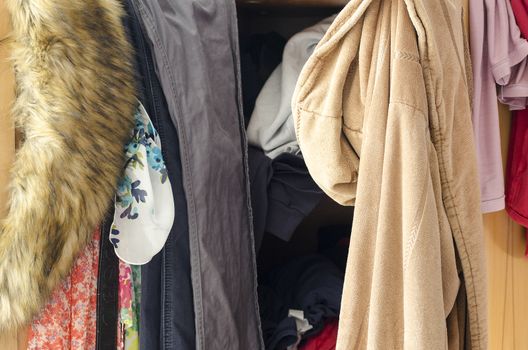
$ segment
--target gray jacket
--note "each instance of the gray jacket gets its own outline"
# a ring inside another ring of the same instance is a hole
[[[247,349],[256,350],[263,349],[256,293],[256,274],[247,167],[247,143],[244,130],[241,97],[238,39],[235,0],[134,0],[153,49],[153,55],[172,119],[178,131],[181,154],[184,187],[187,201],[197,349]]]

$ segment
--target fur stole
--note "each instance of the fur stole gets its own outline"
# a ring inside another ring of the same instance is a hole
[[[121,21],[124,13],[118,0],[6,0],[13,27],[13,58],[16,76],[16,99],[13,109],[13,117],[24,138],[12,169],[8,213],[0,228],[0,331],[9,330],[29,322],[47,300],[51,292],[70,269],[79,252],[91,238],[95,228],[101,222],[115,192],[118,178],[122,172],[124,160],[124,145],[133,126],[133,113],[136,101],[131,49]]]

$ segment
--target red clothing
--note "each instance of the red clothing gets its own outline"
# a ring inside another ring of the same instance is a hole
[[[506,208],[508,213],[515,221],[528,228],[528,110],[522,110],[513,112],[512,120],[506,180]]]
[[[528,227],[528,109],[514,112],[512,118],[506,180],[506,210],[512,219],[524,227]],[[526,255],[528,255],[528,246],[527,244]]]
[[[99,253],[100,231],[97,229],[93,239],[81,253],[74,264],[69,276],[55,289],[50,300],[37,318],[33,320],[29,333],[28,350],[75,350],[79,349],[88,350],[94,350],[96,346],[96,302]]]
[[[303,345],[299,347],[299,350],[335,350],[336,346],[338,326],[338,320],[334,320],[326,324],[323,330],[316,336],[310,339]]]
[[[528,0],[511,0],[511,5],[515,18],[515,19],[523,37],[528,39]]]

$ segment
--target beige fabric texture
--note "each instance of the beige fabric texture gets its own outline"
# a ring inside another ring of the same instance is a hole
[[[314,179],[327,194],[343,205],[355,205],[355,211],[340,319],[337,349],[487,349],[486,277],[478,179],[471,121],[469,81],[470,69],[462,19],[462,4],[456,1],[396,0],[351,0],[338,16],[304,67],[298,82],[292,104],[298,140],[306,163]]]
[[[9,173],[14,159],[15,151],[15,137],[14,124],[10,116],[10,111],[14,98],[15,92],[14,73],[13,68],[9,59],[10,52],[8,43],[11,27],[7,10],[5,7],[4,0],[0,0],[0,30],[0,75],[1,79],[0,88],[0,218],[5,217],[5,212],[8,194]]]

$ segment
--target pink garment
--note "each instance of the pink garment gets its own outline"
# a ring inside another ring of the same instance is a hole
[[[88,244],[76,261],[69,276],[57,287],[47,305],[33,322],[29,331],[28,350],[77,350],[81,349],[86,350],[96,349],[96,303],[100,232],[97,228],[92,242]]]
[[[124,317],[120,314],[122,313],[126,315],[131,312],[132,306],[132,281],[131,276],[132,274],[130,265],[119,259],[119,279],[118,302],[118,306],[119,312],[118,316],[117,339],[117,343],[116,350],[125,350],[126,336],[126,328],[127,326],[124,320],[132,317]]]
[[[119,310],[118,319],[117,350],[139,350],[139,312],[140,314],[141,267],[137,265],[131,265],[119,260],[119,282],[118,305]]]
[[[520,109],[525,107],[528,94],[528,71],[526,67],[528,51],[528,42],[522,38],[514,17],[510,2],[503,0],[470,0],[470,34],[474,84],[473,99],[473,122],[481,185],[482,205],[482,212],[491,212],[503,209],[505,205],[504,192],[504,185],[497,100],[496,84],[501,85],[499,98],[502,102],[510,105],[510,109]]]

